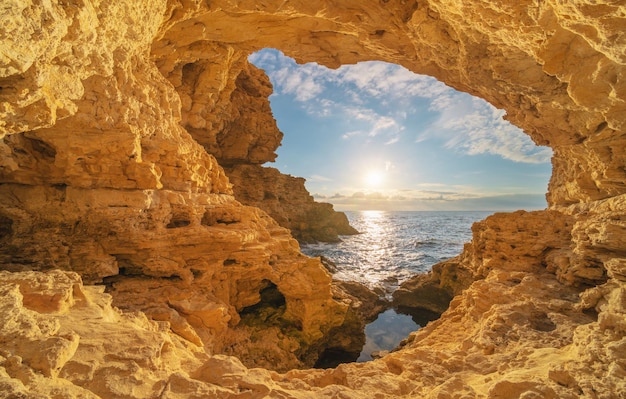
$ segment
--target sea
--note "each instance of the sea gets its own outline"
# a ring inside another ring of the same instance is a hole
[[[416,274],[428,272],[434,264],[454,257],[461,253],[464,244],[470,242],[472,236],[471,227],[473,223],[484,219],[494,213],[490,211],[346,211],[350,223],[360,234],[340,237],[342,242],[333,243],[302,244],[302,252],[311,257],[323,256],[335,263],[337,270],[333,276],[340,280],[358,281],[372,289],[380,291],[389,299],[394,290],[403,282]],[[409,333],[418,329],[426,323],[424,319],[414,315],[402,314],[396,309],[388,309],[365,328],[366,342],[363,350],[356,361],[360,362],[372,360],[372,353],[391,350],[397,346]]]
[[[333,277],[340,280],[358,281],[373,289],[382,288],[388,296],[404,281],[418,273],[428,272],[434,264],[451,258],[461,253],[464,244],[471,240],[471,227],[474,222],[482,220],[494,212],[484,211],[346,211],[350,223],[360,234],[340,237],[342,241],[337,243],[326,243],[304,244],[301,249],[306,255],[314,257],[324,256],[336,264],[338,270]]]

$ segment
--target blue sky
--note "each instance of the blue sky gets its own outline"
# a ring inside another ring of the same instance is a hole
[[[266,71],[274,87],[270,100],[275,119],[285,135],[275,163],[266,164],[285,173],[306,178],[306,187],[318,201],[333,203],[338,210],[491,210],[542,209],[546,207],[545,194],[551,171],[551,150],[546,147],[538,147],[518,128],[503,120],[504,112],[477,98],[454,90],[431,77],[415,74],[399,66],[381,62],[368,62],[344,66],[334,70],[312,63],[300,65],[277,50],[266,49],[250,56],[250,62]]]

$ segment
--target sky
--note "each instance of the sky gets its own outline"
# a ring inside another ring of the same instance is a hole
[[[270,102],[275,119],[284,136],[276,162],[265,164],[277,168],[283,173],[306,178],[307,188],[317,201],[333,203],[335,210],[475,210],[502,211],[543,209],[547,206],[545,196],[551,171],[551,148],[536,146],[526,134],[502,118],[506,114],[483,100],[455,90],[431,77],[415,74],[400,66],[381,62],[367,62],[342,66],[335,70],[313,63],[299,65],[275,49],[265,49],[250,56],[250,62],[266,71],[274,87]]]

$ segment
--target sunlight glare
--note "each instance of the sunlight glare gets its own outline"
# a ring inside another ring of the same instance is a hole
[[[382,172],[378,171],[369,171],[365,176],[365,182],[368,187],[377,187],[381,186],[384,181],[384,175]]]
[[[384,211],[376,210],[364,210],[366,211],[361,211],[361,213],[365,219],[366,223],[372,222],[383,217],[385,213]]]
[[[374,239],[368,246],[370,254],[380,256],[384,256],[388,242],[388,235],[385,228],[385,211],[369,210],[367,211],[362,211],[361,214],[363,218],[364,226],[367,231]]]

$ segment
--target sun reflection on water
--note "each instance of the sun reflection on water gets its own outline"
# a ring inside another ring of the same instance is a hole
[[[358,281],[372,288],[382,288],[388,296],[404,281],[416,273],[427,272],[437,262],[458,255],[471,236],[470,224],[485,217],[490,213],[484,212],[402,212],[371,210],[365,211],[346,212],[350,222],[361,234],[341,237],[342,241],[338,243],[318,243],[303,246],[303,251],[310,256],[325,256],[334,262],[338,269],[334,277],[341,280]]]
[[[378,282],[384,278],[384,265],[380,260],[389,259],[392,255],[394,226],[390,224],[385,211],[369,210],[361,212],[362,222],[361,229],[367,232],[362,238],[361,248],[364,252],[364,257],[369,261],[360,264],[359,267],[361,276],[370,281],[374,281]]]
[[[385,232],[385,211],[377,211],[369,210],[367,211],[362,211],[363,224],[366,229],[367,233],[371,236],[370,239],[374,245],[381,242],[377,240],[388,238]]]

